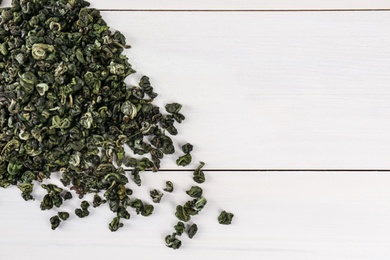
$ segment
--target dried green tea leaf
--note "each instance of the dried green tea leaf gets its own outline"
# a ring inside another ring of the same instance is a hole
[[[31,194],[33,190],[33,184],[27,183],[23,183],[19,185],[18,184],[18,188],[22,191],[22,194],[21,194],[24,200],[34,200],[33,196]]]
[[[234,216],[234,214],[232,213],[226,212],[225,210],[221,212],[218,218],[218,222],[221,224],[227,225],[231,224],[232,220]]]
[[[182,107],[182,105],[178,103],[169,103],[171,104],[167,104],[166,103],[165,108],[168,113],[176,113],[180,111]]]
[[[80,209],[87,210],[89,208],[90,204],[86,201],[82,201],[80,207],[82,208]]]
[[[198,186],[193,186],[190,188],[191,189],[185,192],[191,197],[196,198],[200,198],[202,196],[203,192],[202,188],[201,188]]]
[[[91,205],[95,208],[98,207],[103,204],[107,202],[107,201],[103,199],[97,194],[95,194],[93,200],[93,204]]]
[[[58,212],[58,217],[62,220],[67,220],[69,217],[70,216],[68,212]]]
[[[203,183],[205,180],[205,176],[202,170],[202,168],[203,168],[205,164],[204,162],[200,162],[200,164],[195,170],[193,174],[193,180],[198,183]]]
[[[84,218],[88,216],[90,215],[88,214],[90,214],[88,210],[85,210],[83,209],[78,208],[76,209],[75,210],[76,217],[77,216],[80,218]]]
[[[61,206],[63,202],[63,197],[62,199],[61,194],[63,190],[55,185],[51,184],[42,184],[41,187],[47,191],[47,194],[44,196],[42,201],[40,205],[41,209],[44,210],[52,209],[55,205],[55,207],[59,207]]]
[[[206,198],[202,197],[201,198],[197,198],[186,202],[183,207],[184,209],[187,214],[193,216],[198,214],[204,207],[207,203],[207,202]]]
[[[185,226],[183,222],[179,221],[174,227],[176,235],[177,234],[178,235],[182,235],[185,230]]]
[[[165,106],[166,111],[169,113],[171,113],[171,115],[166,117],[166,119],[171,120],[174,120],[180,123],[184,120],[185,120],[185,116],[178,112],[181,110],[182,106],[181,104],[175,103],[170,103]],[[168,127],[163,127],[165,128],[169,131]],[[172,122],[171,124],[173,124],[173,121]],[[170,133],[172,134],[171,131]]]
[[[182,243],[179,239],[176,238],[175,234],[171,235],[167,235],[165,238],[166,246],[173,249],[179,249],[181,247]]]
[[[173,192],[174,188],[173,183],[171,181],[167,181],[166,184],[166,188],[163,189],[164,191],[169,192]]]
[[[187,222],[191,219],[191,217],[187,212],[183,206],[179,205],[176,207],[176,211],[175,215],[178,219],[182,221]]]
[[[181,156],[176,160],[176,164],[179,166],[183,166],[184,167],[190,164],[192,160],[192,158],[191,154],[187,154],[182,156]]]
[[[194,146],[189,143],[186,143],[186,144],[182,146],[182,151],[186,154],[190,153],[191,151],[192,153],[193,147]]]
[[[60,225],[61,221],[59,217],[58,216],[54,216],[50,218],[51,228],[53,230],[54,230]]]
[[[145,205],[143,208],[142,212],[141,210],[141,215],[144,216],[149,216],[153,213],[154,207],[153,205]]]
[[[190,153],[193,149],[193,146],[190,144],[188,143],[184,145],[183,144],[182,149],[185,154],[186,155],[181,156],[176,160],[176,164],[179,166],[186,166],[190,164],[192,160],[192,157]]]
[[[128,167],[133,167],[133,168],[138,166],[138,160],[135,158],[127,158],[125,162],[125,166]]]
[[[198,228],[196,224],[192,224],[189,228],[187,232],[188,235],[191,240],[197,232],[198,230]]]
[[[130,213],[123,207],[119,207],[118,211],[117,212],[117,216],[120,218],[126,219],[130,219]]]
[[[109,229],[113,232],[118,230],[119,228],[123,227],[123,223],[120,222],[120,218],[119,217],[115,217],[110,223],[109,225]]]
[[[151,191],[150,190],[150,195],[154,203],[160,203],[162,196],[163,198],[163,193],[162,193],[159,191],[155,189]]]
[[[61,194],[62,198],[66,201],[67,200],[72,199],[73,196],[72,195],[69,191],[63,191]]]

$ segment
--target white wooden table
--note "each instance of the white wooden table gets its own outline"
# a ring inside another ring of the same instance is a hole
[[[199,225],[199,232],[193,239],[183,238],[183,247],[176,251],[166,248],[163,240],[177,221],[174,215],[175,204],[188,200],[184,192],[193,184],[190,172],[175,171],[175,156],[169,157],[162,165],[164,172],[143,174],[144,187],[133,187],[147,201],[149,189],[163,187],[166,180],[172,180],[177,188],[173,194],[167,194],[156,208],[156,214],[147,219],[134,214],[121,230],[113,234],[106,227],[113,215],[105,206],[94,210],[86,220],[73,217],[54,232],[49,227],[48,219],[54,212],[40,212],[38,201],[25,203],[16,188],[0,189],[0,260],[29,259],[173,259],[309,259],[390,259],[390,173],[384,170],[390,169],[390,2],[384,0],[362,1],[315,1],[262,0],[252,1],[184,0],[161,1],[91,0],[92,6],[100,9],[109,25],[125,34],[132,48],[127,52],[134,67],[139,72],[129,82],[144,74],[149,76],[159,96],[159,105],[174,101],[181,102],[187,119],[179,128],[178,143],[191,142],[194,147],[192,168],[201,160],[207,163],[207,182],[202,186],[209,203],[201,214],[193,219]],[[235,212],[232,226],[218,225],[216,218],[222,209]]]

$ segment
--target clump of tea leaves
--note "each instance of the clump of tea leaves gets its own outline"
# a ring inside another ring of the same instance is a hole
[[[111,231],[115,231],[124,225],[122,221],[130,218],[130,209],[144,216],[152,215],[154,207],[132,196],[132,190],[127,187],[129,180],[141,186],[141,173],[147,170],[158,171],[163,157],[176,151],[171,137],[177,134],[176,123],[181,123],[185,118],[180,111],[182,107],[178,102],[165,105],[165,114],[152,102],[157,96],[147,76],[143,76],[136,86],[125,85],[124,79],[135,72],[123,51],[128,47],[123,34],[118,31],[112,32],[97,10],[88,8],[89,3],[82,0],[12,0],[12,7],[0,9],[0,187],[17,186],[24,200],[35,200],[32,194],[36,185],[47,191],[41,203],[41,210],[60,208],[64,201],[74,198],[72,193],[81,199],[87,194],[95,195],[90,203],[84,200],[73,213],[82,219],[90,214],[90,206],[97,207],[106,203],[115,216],[108,226]],[[202,195],[201,187],[193,187],[187,193],[195,199],[177,207],[176,217],[186,222],[203,208],[207,201]],[[185,166],[191,162],[192,144],[185,144],[182,148],[184,154],[176,160],[178,165]],[[61,211],[50,219],[51,226],[54,230],[71,215]],[[43,180],[50,178],[53,172],[60,172],[63,188],[50,184],[41,184]],[[177,249],[181,244],[175,234],[166,238],[167,246]],[[205,180],[201,165],[194,171],[194,180],[199,184]],[[154,202],[159,203],[164,193],[154,189],[151,193]],[[173,184],[169,180],[163,191],[173,192]],[[190,229],[190,238],[198,231],[196,225]],[[133,156],[125,154],[125,145],[131,149]],[[122,166],[130,169],[129,175]]]

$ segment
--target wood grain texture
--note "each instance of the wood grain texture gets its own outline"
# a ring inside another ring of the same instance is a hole
[[[222,256],[226,259],[259,259],[334,260],[357,259],[389,259],[390,224],[388,220],[390,216],[390,175],[383,173],[271,173],[237,172],[205,173],[208,180],[203,186],[205,195],[209,200],[202,214],[193,218],[199,227],[199,233],[191,240],[183,236],[183,247],[177,251],[166,248],[163,241],[164,235],[170,232],[177,219],[173,216],[175,203],[182,203],[188,199],[183,192],[192,185],[190,174],[183,172],[169,172],[161,174],[144,175],[145,186],[137,192],[138,196],[144,192],[144,198],[148,201],[146,194],[149,188],[160,188],[167,179],[173,180],[177,188],[173,194],[166,195],[156,207],[156,214],[148,218],[137,216],[134,212],[123,229],[115,233],[110,232],[106,226],[112,215],[106,207],[91,210],[89,219],[79,219],[73,216],[56,231],[49,230],[48,219],[54,213],[40,211],[38,202],[23,202],[16,187],[1,191],[0,204],[2,213],[0,224],[0,259],[5,260],[30,259],[35,260],[50,260],[55,255],[65,259],[93,259],[97,260],[122,258],[143,259],[215,259]],[[217,223],[216,218],[222,208],[236,213],[232,226],[222,226]]]
[[[145,73],[151,78],[157,92],[161,94],[157,100],[162,105],[167,102],[178,101],[184,104],[183,112],[189,118],[179,128],[178,143],[191,142],[195,145],[194,157],[208,162],[208,168],[216,169],[389,169],[390,133],[390,89],[387,85],[390,81],[390,35],[387,25],[390,21],[390,12],[262,13],[174,13],[126,12],[115,13],[103,12],[104,17],[113,28],[123,31],[133,48],[128,52],[131,62],[141,75]],[[162,165],[166,168],[174,167],[174,157]]]

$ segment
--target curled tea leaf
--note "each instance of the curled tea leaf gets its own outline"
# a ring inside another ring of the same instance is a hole
[[[182,106],[181,104],[177,103],[170,103],[165,106],[166,111],[169,113],[171,113],[171,115],[170,117],[175,120],[179,123],[181,123],[185,118],[185,116],[178,112],[181,110]]]
[[[32,47],[31,53],[34,59],[39,60],[45,60],[48,54],[49,53],[54,51],[54,46],[46,44],[40,43],[35,43]]]
[[[184,166],[182,167],[189,165],[191,163],[192,159],[192,158],[191,154],[188,154],[181,156],[176,160],[176,164],[179,166]]]
[[[119,228],[123,227],[124,224],[120,222],[120,218],[119,217],[115,217],[109,224],[109,229],[113,232],[117,231]]]
[[[89,212],[88,211],[84,211],[81,209],[77,208],[76,210],[75,208],[75,212],[76,216],[80,217],[78,218],[83,218],[89,215]]]
[[[86,201],[84,201],[86,200],[82,201],[80,207],[82,208],[80,209],[87,210],[89,208],[90,204]]]
[[[178,239],[176,238],[175,234],[171,234],[173,235],[167,235],[165,238],[166,246],[170,248],[175,249],[175,250],[180,248],[182,244],[182,242]]]
[[[23,183],[19,185],[18,184],[18,188],[22,191],[22,195],[23,199],[28,200],[32,200],[34,199],[32,195],[31,194],[33,190],[33,184],[27,183]]]
[[[65,200],[73,199],[72,198],[73,196],[72,195],[69,191],[64,191],[61,193],[61,197]]]
[[[135,209],[137,214],[140,214],[143,210],[144,206],[143,202],[139,199],[134,199],[136,200],[131,201],[129,205],[131,207]]]
[[[141,215],[144,216],[149,216],[153,213],[154,207],[153,205],[145,205],[142,211],[141,210]]]
[[[185,226],[183,222],[179,221],[174,227],[176,235],[177,234],[178,235],[182,235],[185,230]]]
[[[193,174],[193,180],[198,183],[203,183],[205,180],[205,176],[202,170],[202,168],[203,168],[205,164],[204,162],[200,162],[200,164],[195,170]]]
[[[194,146],[189,143],[186,143],[186,144],[182,146],[182,151],[186,154],[190,153],[191,151],[192,153],[193,147]]]
[[[54,216],[50,218],[51,228],[53,230],[54,230],[60,225],[61,221],[59,217],[58,216]]]
[[[176,113],[180,111],[182,107],[182,105],[178,103],[168,103],[170,104],[166,104],[165,107],[166,111],[169,113]]]
[[[44,96],[47,91],[49,90],[49,86],[45,83],[40,83],[36,85],[36,89],[39,94],[39,95]]]
[[[86,112],[80,119],[80,125],[85,128],[87,129],[91,128],[93,122],[93,118],[91,113],[90,112]]]
[[[58,207],[62,206],[63,200],[61,194],[63,190],[63,189],[58,187],[58,186],[51,184],[42,184],[41,187],[47,191],[47,194],[44,196],[42,201],[40,205],[42,211],[43,210],[47,210],[53,208],[53,206]]]
[[[180,205],[179,204],[176,208],[175,216],[180,220],[184,222],[188,222],[191,218],[191,216],[189,215],[184,207]]]
[[[154,208],[153,205],[144,204],[140,199],[136,199],[134,200],[129,202],[129,206],[135,209],[137,214],[140,214],[140,212],[142,216],[150,216],[153,212]]]
[[[187,214],[192,215],[197,215],[204,207],[207,203],[207,199],[203,197],[199,198],[198,198],[186,202],[183,207]]]
[[[68,212],[58,212],[58,217],[62,220],[67,220],[69,217],[70,216]]]
[[[129,119],[134,119],[137,114],[137,110],[136,106],[129,101],[124,101],[126,102],[122,103],[121,110],[121,112],[125,115],[129,116]]]
[[[166,181],[166,188],[163,189],[164,191],[169,192],[173,192],[174,188],[173,183],[170,181]]]
[[[190,188],[191,189],[185,192],[190,196],[194,198],[200,198],[202,196],[203,192],[202,188],[201,188],[198,186],[193,186]]]
[[[144,171],[148,169],[152,169],[154,165],[153,162],[148,159],[148,158],[145,157],[143,158],[139,161],[139,165],[138,166],[140,171]]]
[[[234,214],[232,213],[226,212],[225,210],[221,212],[218,218],[219,225],[220,224],[227,225],[231,224],[232,220],[234,216]]]
[[[163,198],[163,193],[162,193],[159,191],[155,189],[151,191],[150,190],[150,195],[154,203],[160,203],[162,196]]]
[[[82,208],[79,208],[75,209],[75,214],[80,218],[84,218],[88,216],[89,216],[90,213],[89,213],[88,209],[90,205],[87,201],[82,201],[81,205],[79,206]]]
[[[165,154],[172,154],[175,152],[175,148],[174,148],[172,139],[169,137],[163,134],[159,134],[161,135],[157,135],[151,140],[151,144]]]
[[[97,194],[95,194],[93,200],[93,205],[91,205],[95,208],[98,207],[103,204],[107,202],[107,201],[103,199]]]
[[[193,146],[190,144],[188,143],[184,145],[183,144],[182,149],[185,154],[186,155],[181,156],[176,160],[176,164],[179,166],[186,166],[190,164],[192,160],[192,157],[190,153],[193,149]]]
[[[19,174],[23,167],[23,164],[18,162],[10,162],[7,167],[7,170],[10,175],[15,175]]]
[[[131,157],[127,158],[126,159],[125,163],[124,163],[126,167],[133,167],[133,168],[138,166],[138,160],[135,158],[129,158]]]
[[[130,219],[130,214],[124,207],[120,207],[117,212],[117,216],[120,218],[126,219]]]
[[[189,228],[187,232],[188,235],[191,240],[197,232],[198,230],[198,228],[196,224],[192,224]]]

